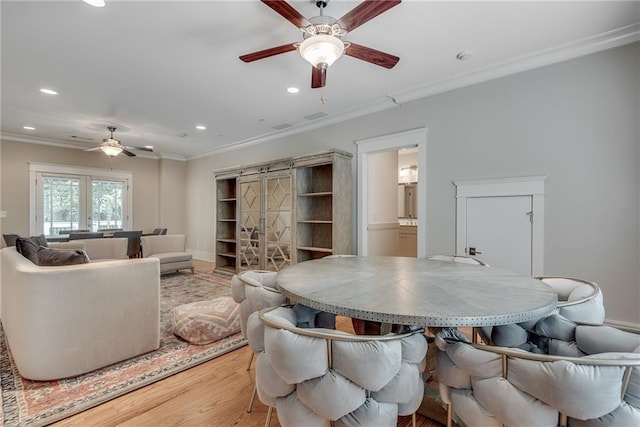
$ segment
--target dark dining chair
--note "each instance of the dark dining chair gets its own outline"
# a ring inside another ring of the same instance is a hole
[[[69,233],[69,240],[87,239],[102,238],[104,237],[104,233],[100,232],[73,232]]]
[[[141,241],[142,231],[116,231],[113,235],[114,238],[121,238],[125,237],[128,238],[128,244],[127,255],[131,258],[141,258]]]
[[[155,228],[152,232],[151,234],[154,235],[166,235],[167,233],[167,228]]]
[[[5,243],[7,247],[15,247],[17,238],[20,237],[18,234],[3,234],[3,238]]]

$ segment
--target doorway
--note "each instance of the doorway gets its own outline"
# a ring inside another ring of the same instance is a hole
[[[376,189],[369,183],[369,155],[389,151],[395,151],[410,147],[417,147],[417,180],[420,184],[417,191],[417,257],[423,257],[427,254],[426,233],[426,184],[427,128],[421,128],[412,130],[356,141],[357,151],[357,255],[368,256],[369,238],[369,199],[374,193]]]
[[[456,235],[456,254],[472,256],[492,266],[528,275],[539,276],[543,274],[544,200],[544,187],[546,176],[466,181],[455,181],[457,202]]]

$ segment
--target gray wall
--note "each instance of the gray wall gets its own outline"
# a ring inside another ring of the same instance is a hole
[[[187,170],[187,230],[190,247],[206,255],[214,251],[214,216],[213,171],[220,168],[334,148],[356,153],[353,141],[424,126],[428,128],[427,195],[428,218],[426,228],[428,253],[453,253],[455,249],[455,191],[452,180],[538,175],[548,175],[545,203],[545,274],[575,276],[596,281],[603,287],[608,318],[616,321],[640,324],[639,263],[640,259],[639,218],[640,200],[639,191],[640,43],[622,47],[415,101],[395,108],[290,137],[190,161]]]

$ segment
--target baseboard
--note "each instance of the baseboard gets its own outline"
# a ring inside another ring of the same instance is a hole
[[[625,322],[607,319],[605,319],[605,325],[611,326],[623,330],[640,334],[640,324]]]
[[[211,252],[198,250],[191,249],[187,248],[187,252],[191,253],[193,258],[210,262],[215,262],[215,254]]]

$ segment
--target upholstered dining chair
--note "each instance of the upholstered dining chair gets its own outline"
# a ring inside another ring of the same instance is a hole
[[[298,322],[295,310],[285,306],[262,309],[258,315],[264,325],[263,342],[256,363],[256,385],[260,400],[269,407],[265,427],[270,424],[273,408],[277,408],[277,416],[282,427],[333,425],[337,427],[348,426],[395,426],[399,415],[412,415],[415,427],[415,413],[422,401],[424,390],[423,372],[426,364],[427,343],[422,330],[404,334],[391,334],[383,336],[365,336],[321,328],[302,328],[295,326]]]
[[[536,278],[547,284],[558,294],[558,310],[559,314],[572,321],[584,324],[595,324],[599,325],[603,324],[605,317],[605,310],[603,300],[603,295],[599,286],[594,282],[582,279],[560,276],[541,276]]]
[[[451,426],[454,417],[466,425],[487,426],[554,426],[591,427],[636,426],[640,424],[640,335],[605,326],[577,325],[575,333],[578,347],[585,356],[577,357],[532,353],[518,349],[470,343],[466,337],[453,329],[441,329],[436,336],[438,381],[441,399],[447,406],[447,426]]]
[[[142,231],[116,231],[113,235],[114,238],[122,237],[128,239],[128,243],[127,254],[130,258],[141,258],[141,241]]]
[[[246,371],[250,370],[254,355],[257,351],[253,340],[248,336],[247,329],[248,320],[251,314],[267,307],[277,306],[285,303],[286,297],[277,289],[276,278],[277,272],[266,271],[262,270],[247,270],[233,276],[231,282],[231,288],[232,296],[235,302],[239,303],[240,317],[240,323],[242,335],[247,339],[249,345],[252,349]],[[247,412],[251,412],[256,393],[255,385],[248,407]]]

